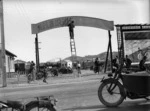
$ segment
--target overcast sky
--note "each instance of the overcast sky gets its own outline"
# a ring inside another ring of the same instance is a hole
[[[31,24],[54,18],[68,16],[85,16],[98,18],[112,21],[116,24],[142,24],[149,23],[149,4],[148,0],[4,0],[4,16],[5,38],[5,45],[6,49],[18,56],[16,59],[20,59],[25,61],[29,61],[34,60],[35,62],[35,35],[31,34]],[[54,29],[43,32],[39,34],[39,42],[42,42],[39,44],[40,50],[40,61],[43,62],[56,58],[63,58],[67,57],[71,55],[70,48],[70,43],[68,27]],[[108,40],[108,31],[96,28],[76,26],[74,30],[77,54],[78,56],[93,55],[98,54],[107,50]],[[117,41],[116,30],[111,32],[112,36],[113,51],[117,51]]]

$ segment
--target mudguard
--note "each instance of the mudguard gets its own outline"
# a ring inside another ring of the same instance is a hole
[[[38,105],[39,103],[39,101],[35,100],[36,101],[32,101],[26,104],[26,108],[34,104]]]
[[[39,100],[41,101],[35,100],[37,101],[32,101],[27,104],[26,107],[27,107],[34,104],[38,105],[40,107],[44,107],[48,106],[53,107],[53,103],[52,105],[51,101],[43,100]]]
[[[118,85],[121,90],[121,94],[125,99],[126,97],[126,93],[125,89],[121,83],[117,80],[112,78],[107,78],[109,79],[102,79],[102,81],[100,82],[105,83],[114,83]]]

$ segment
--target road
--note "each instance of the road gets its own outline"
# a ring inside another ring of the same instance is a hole
[[[64,111],[150,111],[150,105],[148,101],[140,99],[141,100],[130,100],[128,99],[123,102],[119,107],[115,108],[107,108],[103,105],[101,103],[98,98],[97,93],[98,88],[100,84],[99,80],[94,80],[96,81],[75,82],[74,83],[60,84],[54,85],[36,86],[24,88],[14,88],[10,89],[0,90],[1,95],[0,96],[1,99],[15,99],[24,98],[23,100],[26,101],[30,99],[25,99],[25,98],[29,98],[42,95],[54,95],[58,100],[57,106],[59,110]]]

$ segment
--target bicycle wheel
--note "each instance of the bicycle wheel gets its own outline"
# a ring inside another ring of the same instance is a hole
[[[44,106],[38,106],[38,104],[33,104],[26,108],[26,111],[56,111],[56,110],[52,105],[46,106],[48,105]]]
[[[108,81],[109,82],[102,83],[99,88],[98,91],[98,95],[99,99],[105,106],[110,107],[115,107],[119,105],[123,102],[124,98],[121,94],[121,88],[120,84],[116,84]],[[111,84],[111,89],[114,85],[115,86],[113,90],[112,90],[108,87],[110,87]]]

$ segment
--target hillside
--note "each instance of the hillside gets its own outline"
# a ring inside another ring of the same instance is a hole
[[[106,58],[107,52],[105,52],[95,55],[90,55],[82,57],[81,56],[77,56],[77,60],[82,62],[83,61],[92,60],[94,58],[99,57],[101,61],[102,60],[105,60]],[[113,58],[118,55],[118,52],[113,52]],[[65,60],[71,60],[71,56],[64,59]]]

